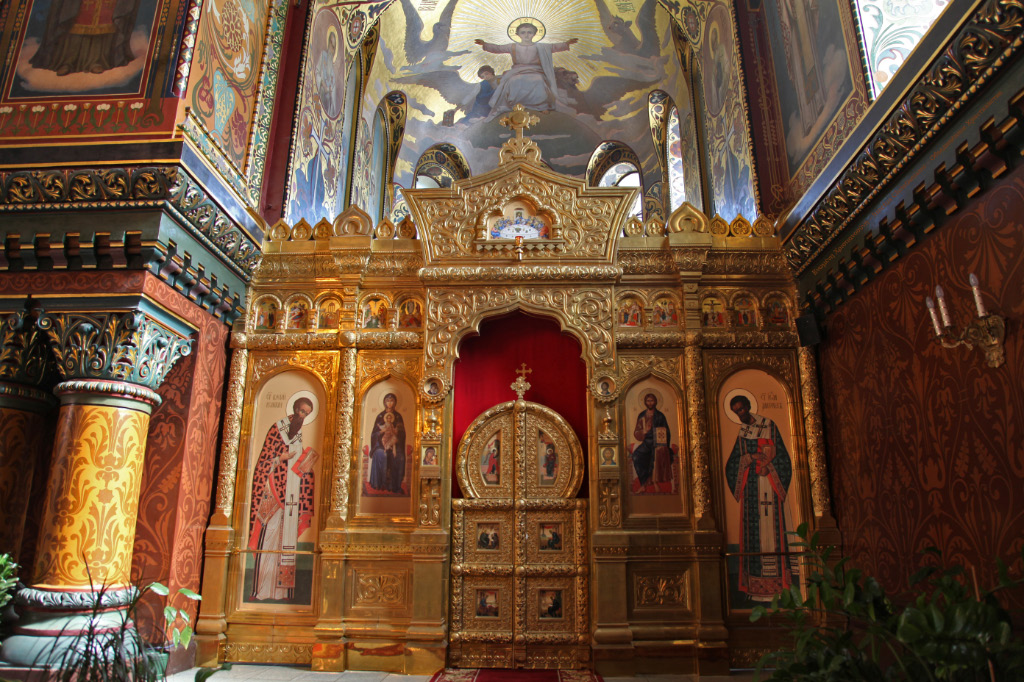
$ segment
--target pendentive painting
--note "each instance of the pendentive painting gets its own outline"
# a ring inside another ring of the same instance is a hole
[[[331,220],[342,211],[338,201],[339,176],[345,173],[342,145],[343,127],[343,109],[346,86],[346,68],[344,31],[339,16],[340,9],[322,0],[318,0],[308,44],[308,52],[297,105],[299,134],[293,148],[287,213],[290,223],[305,218],[312,224],[325,217]]]
[[[680,405],[676,390],[660,379],[649,377],[633,385],[627,392],[625,399],[627,433],[625,433],[629,490],[632,495],[631,510],[635,513],[680,513],[682,509],[679,495],[680,447],[679,415]]]
[[[415,449],[416,403],[412,387],[401,379],[389,378],[370,387],[363,397],[361,420],[361,466],[360,511],[366,513],[397,513],[409,511],[409,492]]]
[[[717,405],[720,429],[725,505],[729,599],[732,610],[746,610],[771,601],[774,595],[799,581],[799,569],[795,555],[791,554],[789,531],[796,530],[795,502],[799,495],[799,486],[794,478],[795,456],[790,417],[791,406],[787,393],[777,380],[763,370],[741,370],[726,380],[719,393]]]
[[[140,92],[144,70],[152,41],[158,0],[34,0],[30,9],[26,28],[9,94],[11,98],[39,97],[45,95],[126,95]]]
[[[853,70],[857,65],[847,48],[842,18],[840,7],[836,0],[810,3],[803,0],[780,0],[773,3],[765,3],[779,103],[790,177],[794,176],[848,98],[854,93]]]
[[[301,610],[310,608],[314,570],[314,550],[318,525],[316,508],[322,482],[320,478],[326,412],[324,388],[314,376],[304,371],[292,370],[272,376],[257,393],[250,437],[248,477],[249,484],[247,542],[244,557],[243,604],[294,606]]]

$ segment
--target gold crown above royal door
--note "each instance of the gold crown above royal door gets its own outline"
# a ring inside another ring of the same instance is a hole
[[[450,665],[461,667],[546,668],[574,669],[590,665],[589,631],[587,606],[586,501],[575,499],[583,478],[584,460],[579,441],[565,420],[549,408],[519,399],[498,405],[482,413],[465,432],[457,455],[456,473],[466,499],[453,499],[453,556],[451,602]]]

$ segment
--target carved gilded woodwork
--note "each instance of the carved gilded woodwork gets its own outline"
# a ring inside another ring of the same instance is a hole
[[[612,528],[621,526],[622,517],[620,484],[617,471],[614,478],[602,478],[598,484],[599,501],[598,506],[598,519],[600,527]]]
[[[675,355],[668,356],[662,355],[624,355],[620,356],[619,365],[621,374],[623,378],[623,384],[630,384],[641,376],[651,373],[657,373],[671,381],[678,381],[681,375],[679,357]]]
[[[459,343],[466,334],[478,330],[481,322],[487,317],[519,308],[556,317],[562,326],[579,339],[584,349],[584,357],[592,372],[614,365],[614,345],[611,332],[613,316],[610,287],[538,288],[524,286],[520,287],[476,287],[472,289],[428,289],[426,329],[424,343],[426,373],[439,375],[445,382],[445,392],[450,386],[450,378]]]
[[[708,461],[708,442],[709,438],[706,415],[704,380],[701,351],[698,347],[690,345],[685,348],[685,384],[687,404],[690,452],[693,470],[693,489],[694,511],[699,520],[708,517],[711,497],[710,490],[711,474]]]
[[[722,545],[716,527],[711,440],[718,434],[708,393],[722,375],[745,366],[767,367],[795,392],[799,376],[810,434],[815,431],[808,371],[797,372],[792,281],[770,221],[722,220],[684,212],[664,224],[651,220],[631,237],[624,221],[630,190],[600,191],[541,167],[525,141],[507,145],[506,161],[495,172],[458,181],[449,189],[407,190],[412,218],[376,226],[356,207],[332,222],[279,224],[270,229],[264,261],[254,280],[246,323],[235,332],[218,509],[234,509],[236,527],[241,528],[238,449],[250,436],[244,407],[270,373],[300,366],[320,374],[331,392],[333,427],[325,436],[331,474],[320,501],[328,506],[317,542],[325,577],[313,585],[314,611],[276,621],[301,643],[316,622],[316,640],[336,654],[311,654],[315,666],[342,666],[374,660],[362,647],[345,649],[338,633],[369,642],[367,650],[404,643],[413,601],[427,596],[440,602],[425,617],[450,665],[501,667],[574,667],[590,664],[591,629],[671,648],[679,633],[715,632],[701,647],[721,648],[721,606],[701,595],[719,594]],[[453,369],[460,343],[489,317],[515,310],[556,319],[564,331],[579,339],[587,367],[589,427],[584,448],[558,416],[533,402],[509,401],[484,412],[462,437],[454,470],[466,499],[450,499],[446,453],[451,453]],[[411,386],[416,406],[405,427],[416,434],[408,498],[399,511],[363,505],[359,433],[365,392],[389,376]],[[680,491],[671,515],[659,506],[661,498],[636,496],[629,487],[631,424],[624,424],[626,390],[649,375],[669,382],[682,401],[678,417]],[[274,655],[270,612],[235,614],[230,603],[221,616],[233,625],[206,627],[226,634],[233,657]],[[756,303],[754,326],[702,327],[700,300],[711,294],[726,303],[744,295]],[[361,319],[370,299],[380,299],[392,313],[407,299],[422,302],[422,327],[400,329],[394,314],[372,329]],[[494,227],[512,205],[545,222],[547,239],[501,239]],[[268,328],[255,328],[262,301],[273,301],[281,313],[300,298],[310,308],[307,323],[290,329],[284,315]],[[480,459],[494,435],[501,437],[504,476],[486,479]],[[637,327],[619,323],[616,302],[627,296],[637,300],[643,319]],[[782,297],[789,313],[788,325],[766,326],[765,305],[772,296]],[[565,457],[556,474],[542,476],[542,452],[549,443]],[[601,584],[589,576],[589,544],[616,582]],[[320,305],[329,298],[339,304],[338,322],[320,330]],[[592,512],[576,497],[587,456]],[[619,465],[600,467],[597,450],[614,447]],[[419,461],[424,444],[436,448],[440,464],[428,466]],[[559,528],[560,549],[537,544],[553,526]],[[657,317],[655,309],[667,297],[675,308],[676,318]],[[446,591],[436,595],[437,570],[451,575]],[[560,617],[543,615],[559,593]],[[224,540],[213,532],[211,550]]]
[[[576,668],[589,663],[589,637],[586,502],[574,498],[582,481],[584,454],[569,425],[551,409],[521,399],[497,405],[481,414],[465,432],[456,461],[456,474],[467,499],[453,500],[453,544],[449,664],[458,666],[483,661],[493,667],[537,667]],[[542,442],[557,453],[557,470],[548,476],[539,447]],[[500,457],[487,457],[498,437]]]
[[[215,510],[226,518],[230,518],[234,502],[235,476],[237,465],[248,360],[248,350],[244,347],[235,349],[232,354],[225,403],[224,423]]]
[[[312,658],[313,643],[255,643],[230,641],[223,646],[224,660],[231,662],[266,663],[301,665],[309,665]]]
[[[342,522],[348,515],[350,469],[349,465],[352,455],[355,413],[357,351],[350,347],[342,352],[340,376],[337,388],[338,409],[337,414],[337,432],[332,481],[330,518],[336,524]]]
[[[421,526],[430,527],[440,526],[441,512],[441,493],[440,480],[436,478],[422,478],[420,482],[419,513],[419,522]]]
[[[818,517],[826,516],[831,518],[831,498],[828,485],[828,477],[825,456],[825,444],[822,425],[822,418],[818,390],[818,382],[815,357],[812,349],[808,347],[801,347],[798,355],[801,381],[800,381],[808,458],[811,478],[811,493],[814,515]]]

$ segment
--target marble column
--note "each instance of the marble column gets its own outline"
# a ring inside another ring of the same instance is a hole
[[[151,410],[161,401],[156,391],[174,362],[191,351],[191,343],[180,330],[173,330],[138,311],[44,314],[37,323],[54,352],[62,381],[54,390],[60,405],[32,585],[18,592],[16,599],[20,620],[3,644],[0,658],[12,665],[37,665],[59,658],[76,635],[87,627],[115,628],[123,624],[126,608],[136,593],[130,575],[144,454]]]

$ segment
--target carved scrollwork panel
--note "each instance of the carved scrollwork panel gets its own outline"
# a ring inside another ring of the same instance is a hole
[[[438,289],[428,291],[428,319],[424,342],[426,367],[444,375],[450,385],[451,372],[458,344],[464,335],[477,328],[484,317],[518,308],[554,315],[564,328],[577,335],[582,344],[591,372],[614,365],[614,345],[612,341],[612,292],[610,287],[481,287],[470,289]]]
[[[298,643],[294,644],[284,643],[260,643],[231,641],[224,645],[224,657],[226,661],[233,662],[264,663],[275,663],[299,665],[309,665],[312,659],[312,643]]]
[[[665,574],[633,573],[633,601],[637,609],[652,608],[673,608],[685,610],[690,610],[690,584],[688,571]]]
[[[336,381],[336,373],[338,354],[330,352],[318,352],[284,353],[277,352],[255,354],[251,361],[250,373],[250,381],[252,386],[257,386],[268,373],[285,366],[308,370],[319,376],[327,386],[333,386]]]
[[[420,360],[418,356],[400,355],[378,355],[362,354],[359,359],[359,383],[362,385],[390,375],[402,376],[410,381],[414,385],[419,383],[420,371]]]
[[[354,588],[353,607],[376,607],[399,608],[406,606],[408,590],[407,585],[409,576],[407,571],[397,571],[385,572],[365,571],[360,569],[354,571]]]
[[[750,367],[764,369],[774,374],[788,386],[795,386],[799,385],[796,374],[796,368],[792,354],[786,351],[766,352],[758,352],[747,350],[738,350],[730,352],[714,352],[705,354],[706,375],[710,386],[716,385],[726,376],[742,368]]]
[[[619,479],[601,479],[598,486],[599,490],[598,518],[600,527],[619,527],[621,523],[621,495]]]
[[[619,361],[620,371],[624,378],[624,384],[630,384],[633,380],[641,375],[653,372],[657,372],[674,381],[678,380],[680,376],[680,361],[678,356],[642,355],[622,355]]]
[[[437,526],[440,524],[441,512],[441,503],[440,480],[435,478],[426,478],[421,480],[420,486],[419,519],[420,525],[425,526]]]

